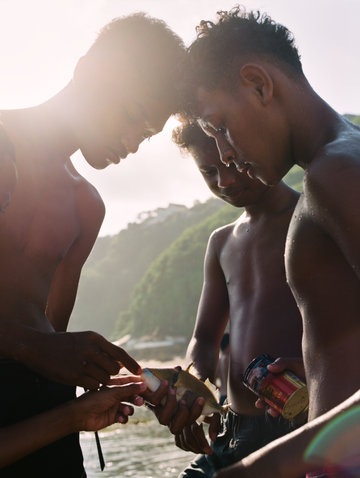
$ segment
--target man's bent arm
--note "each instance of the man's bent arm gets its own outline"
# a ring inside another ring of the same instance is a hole
[[[105,207],[97,191],[88,183],[81,179],[81,183],[78,187],[77,196],[77,206],[80,230],[79,235],[72,245],[57,269],[52,282],[47,304],[46,313],[49,320],[56,331],[66,331],[70,317],[75,301],[82,268],[92,249],[98,235],[105,213]]]
[[[210,237],[206,253],[204,267],[204,281],[193,336],[190,342],[187,353],[187,363],[194,363],[195,374],[202,380],[209,378],[214,383],[219,357],[220,343],[229,318],[229,302],[226,281],[218,259],[217,245],[221,243],[221,236],[225,231],[215,231]],[[212,450],[208,443],[201,426],[195,422],[185,427],[180,434],[176,435],[175,441],[178,447],[196,453],[212,454]],[[219,431],[220,420],[217,413],[207,421],[210,423],[209,432],[210,438],[214,441]]]
[[[218,259],[218,253],[215,246],[220,242],[219,237],[222,231],[215,231],[210,237],[206,253],[204,265],[204,280],[193,336],[190,342],[187,353],[187,360],[189,363],[194,362],[195,370],[199,378],[203,380],[209,378],[211,382],[215,380],[221,340],[227,324],[229,316],[229,305],[228,292],[225,278]]]

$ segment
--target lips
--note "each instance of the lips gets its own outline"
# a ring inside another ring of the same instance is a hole
[[[109,158],[112,163],[117,164],[122,160],[120,159],[125,159],[128,155],[126,148],[121,148],[121,150],[119,151],[113,148],[107,147],[107,148],[112,154],[111,153],[111,158]]]
[[[227,198],[225,199],[232,200],[237,199],[242,196],[243,193],[245,189],[236,189],[238,190],[226,191],[223,194],[222,192],[222,197]]]

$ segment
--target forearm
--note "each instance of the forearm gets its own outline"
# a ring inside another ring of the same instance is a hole
[[[76,412],[75,401],[72,401],[18,423],[6,427],[0,428],[0,441],[1,445],[0,462],[0,469],[43,447],[69,434],[80,430],[82,426],[79,416]]]
[[[0,357],[10,358],[18,361],[27,364],[29,358],[33,356],[36,349],[36,344],[43,334],[37,330],[23,325],[0,319]]]
[[[214,382],[218,363],[219,352],[217,347],[213,345],[207,340],[193,337],[189,345],[187,352],[186,359],[186,363],[189,364],[193,362],[196,374],[201,380],[205,380],[207,377],[212,382]]]
[[[325,414],[312,421],[295,431],[273,442],[242,460],[239,464],[224,470],[224,473],[220,473],[221,478],[229,478],[233,476],[239,478],[256,478],[260,476],[263,478],[297,478],[308,472],[313,471],[326,465],[325,461],[323,461],[318,457],[316,461],[309,462],[304,462],[304,455],[310,443],[327,424],[341,413],[346,411],[360,403],[360,392],[359,391],[347,400]]]

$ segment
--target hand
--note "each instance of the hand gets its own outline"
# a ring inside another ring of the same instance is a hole
[[[281,357],[276,359],[273,363],[268,365],[268,370],[273,373],[279,373],[284,371],[285,369],[288,370],[305,382],[305,373],[303,359],[301,358],[285,358]],[[259,398],[255,403],[256,408],[260,409],[265,408],[267,412],[272,416],[275,417],[279,415],[279,412],[274,409],[266,403],[266,402]]]
[[[202,424],[199,425],[196,421],[189,426],[184,427],[181,433],[175,436],[175,445],[186,451],[190,451],[197,454],[211,454],[213,453],[212,449],[207,440],[204,433]],[[209,424],[209,435],[211,440],[215,441],[220,430],[220,415],[216,413],[211,417],[206,417],[204,421]]]
[[[132,376],[125,376],[111,380],[118,385],[110,387],[103,386],[98,390],[85,393],[72,402],[77,410],[76,415],[80,421],[79,430],[90,431],[95,431],[100,430],[114,423],[119,423],[123,424],[127,422],[129,416],[133,414],[133,406],[121,402],[125,401],[140,407],[143,403],[143,399],[138,395],[146,389],[146,384],[141,381],[140,377]]]
[[[113,344],[100,335],[94,332],[78,332],[74,333],[62,332],[37,333],[35,343],[31,344],[32,353],[28,354],[29,358],[26,364],[32,369],[52,380],[69,385],[76,385],[91,390],[97,390],[100,384],[108,385],[111,375],[117,375],[121,367],[125,366],[131,373],[138,375],[141,369],[139,364],[121,348]]]
[[[147,389],[142,395],[144,399],[152,405],[152,409],[160,424],[168,427],[172,434],[179,435],[185,426],[189,426],[196,421],[201,414],[205,401],[201,396],[196,400],[190,410],[184,400],[177,401],[175,390],[169,388],[167,381],[162,381],[158,389],[154,393]]]

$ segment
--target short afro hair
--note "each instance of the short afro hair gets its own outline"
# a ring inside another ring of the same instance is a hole
[[[237,81],[242,66],[247,62],[262,59],[273,64],[293,79],[304,78],[302,66],[292,33],[284,26],[273,21],[266,13],[262,14],[258,11],[246,12],[244,7],[238,5],[229,11],[217,11],[217,22],[202,21],[196,29],[197,33],[197,38],[190,46],[182,67],[182,76],[179,82],[179,88],[182,92],[183,111],[191,116],[195,116],[192,108],[196,102],[195,94],[199,86],[209,90],[220,89],[232,92]]]

